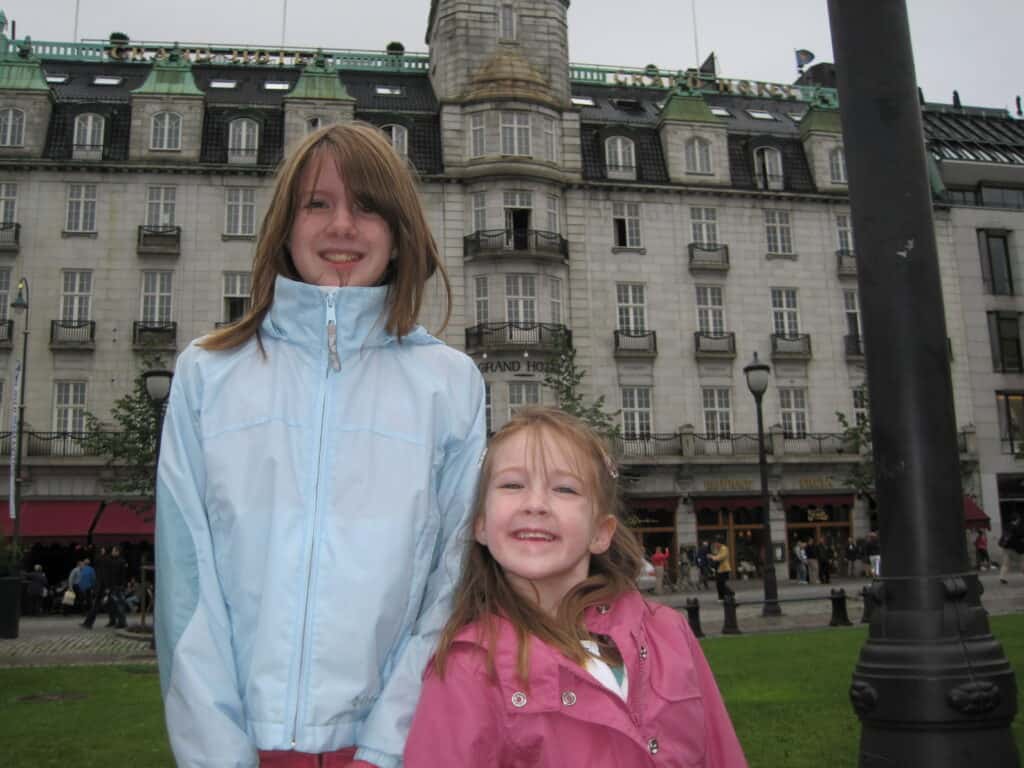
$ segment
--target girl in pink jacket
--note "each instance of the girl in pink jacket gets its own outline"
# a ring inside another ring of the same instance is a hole
[[[685,620],[674,610],[646,602],[634,587],[643,557],[634,534],[619,524],[617,473],[601,440],[582,421],[548,408],[521,409],[492,439],[482,467],[469,543],[452,615],[443,632],[435,658],[428,669],[404,755],[405,768],[480,766],[499,768],[638,768],[642,766],[733,768],[747,764],[708,665]]]

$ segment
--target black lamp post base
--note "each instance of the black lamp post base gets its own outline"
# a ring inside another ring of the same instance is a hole
[[[782,616],[782,610],[777,600],[765,600],[763,604],[762,616],[766,617],[773,616]]]
[[[952,730],[939,725],[932,728],[907,730],[882,728],[863,723],[858,768],[962,768],[979,765],[987,768],[1019,768],[1020,757],[1008,722],[989,731],[972,726],[970,730]]]

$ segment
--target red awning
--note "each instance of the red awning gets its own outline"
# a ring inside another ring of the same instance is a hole
[[[21,502],[19,514],[20,518],[20,536],[24,539],[84,539],[101,502],[97,500],[28,500]],[[5,504],[1,515],[3,532],[9,536],[13,529],[13,522],[10,518]]]
[[[852,507],[854,503],[854,496],[851,492],[846,494],[828,494],[802,495],[796,494],[783,496],[784,508],[797,507],[805,508],[812,507],[825,507],[829,506],[836,507],[843,506]]]
[[[990,518],[972,498],[968,496],[963,497],[964,516],[965,528],[990,528]]]
[[[706,510],[717,510],[724,509],[728,510],[743,509],[760,509],[764,505],[761,496],[718,496],[716,497],[693,497],[694,511],[699,512]]]
[[[640,498],[626,497],[625,502],[627,507],[640,509],[671,510],[675,510],[678,505],[679,497],[674,496],[672,497],[648,498]]]
[[[142,537],[152,537],[154,529],[154,508],[152,504],[137,507],[117,502],[113,502],[106,505],[93,531],[94,535],[109,537],[137,538]]]

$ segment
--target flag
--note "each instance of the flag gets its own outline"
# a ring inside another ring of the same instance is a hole
[[[795,50],[797,69],[802,70],[804,66],[811,63],[815,59],[815,55],[811,51],[804,49]]]

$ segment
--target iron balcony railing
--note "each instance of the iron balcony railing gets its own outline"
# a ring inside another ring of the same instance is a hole
[[[772,356],[776,358],[791,359],[809,359],[811,355],[811,339],[809,334],[772,334],[771,339]]]
[[[92,440],[96,433],[87,431],[57,431],[53,432],[26,432],[24,436],[29,457],[72,457],[81,456],[96,457],[102,455],[101,451]]]
[[[176,336],[177,324],[173,321],[134,321],[133,326],[133,346],[147,348],[174,348],[176,344]]]
[[[689,259],[689,266],[691,271],[698,270],[725,271],[729,270],[729,250],[728,245],[700,243],[695,242],[688,245]]]
[[[784,434],[783,438],[785,454],[806,454],[823,455],[849,453],[855,453],[853,445],[842,433],[797,433],[793,434]]]
[[[635,331],[615,330],[614,335],[614,350],[616,354],[643,356],[657,356],[657,339],[655,331]]]
[[[504,254],[511,251],[528,253],[536,256],[567,259],[569,255],[567,240],[557,233],[547,231],[530,229],[495,229],[491,230],[479,230],[464,237],[464,258],[470,259],[480,256]]]
[[[864,358],[864,352],[863,338],[858,334],[847,334],[844,338],[844,342],[845,354],[847,358]]]
[[[695,355],[699,358],[731,359],[736,357],[735,338],[735,333],[731,332],[717,333],[710,333],[698,331],[694,333],[695,343]]]
[[[548,351],[553,351],[565,346],[571,346],[571,332],[565,325],[544,323],[506,322],[504,323],[483,323],[466,329],[466,348],[468,353],[505,348],[517,349],[532,348]]]
[[[234,164],[256,164],[258,160],[258,148],[241,148],[229,146],[227,152],[228,162]]]
[[[677,456],[683,454],[680,435],[676,434],[652,434],[620,437],[615,439],[615,448],[617,455],[625,458],[667,456]]]
[[[140,225],[138,229],[137,244],[137,254],[142,255],[147,254],[176,255],[180,254],[180,246],[181,226],[160,226]]]
[[[856,276],[857,272],[857,264],[855,254],[852,250],[846,249],[840,249],[835,252],[837,259],[837,274],[840,276]]]
[[[767,174],[757,173],[755,175],[756,185],[758,189],[767,190],[782,190],[784,187],[784,176],[781,174]]]
[[[0,223],[0,251],[18,251],[20,246],[20,223]]]
[[[95,321],[81,321],[51,320],[50,345],[56,347],[75,347],[90,348],[94,345],[95,329]]]
[[[727,434],[694,434],[694,454],[698,456],[758,455],[758,434],[745,434],[729,433]],[[770,437],[765,435],[765,446],[766,454],[772,454],[772,447]]]

